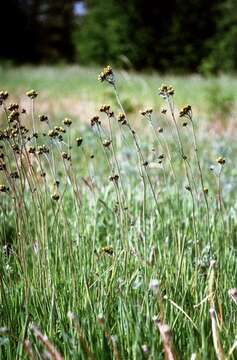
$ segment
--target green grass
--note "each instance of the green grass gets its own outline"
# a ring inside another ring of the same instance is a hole
[[[197,359],[216,359],[214,328],[220,337],[221,344],[226,355],[236,340],[237,307],[227,292],[236,286],[237,271],[236,262],[237,229],[236,209],[237,173],[235,162],[237,148],[233,132],[211,131],[215,124],[202,119],[211,108],[207,95],[209,89],[219,89],[231,109],[222,107],[218,96],[212,101],[213,113],[226,115],[224,126],[228,127],[236,100],[231,97],[237,84],[237,79],[233,80],[230,93],[230,77],[226,76],[216,79],[203,79],[197,76],[181,77],[153,74],[118,73],[119,96],[128,108],[131,102],[131,127],[119,124],[116,117],[109,118],[98,111],[102,124],[91,129],[89,119],[79,122],[72,108],[75,101],[83,99],[83,105],[90,104],[92,115],[104,103],[110,103],[117,116],[120,106],[111,85],[96,82],[99,69],[85,69],[76,67],[58,68],[43,67],[37,68],[0,69],[1,87],[13,94],[6,106],[14,99],[22,101],[28,113],[20,115],[21,124],[30,129],[26,136],[19,131],[15,137],[6,135],[0,142],[6,166],[0,173],[0,184],[10,187],[8,191],[0,193],[0,359],[28,359],[23,344],[26,339],[30,341],[36,359],[46,358],[46,347],[37,336],[35,324],[41,329],[65,359],[164,359],[164,350],[156,316],[160,319],[159,325],[168,324],[171,329],[173,342],[178,359],[190,359],[195,352]],[[193,107],[193,123],[199,149],[195,151],[191,119],[178,118],[177,108],[175,112],[180,140],[167,102],[158,95],[159,85],[167,81],[175,87],[174,99],[177,104],[190,103]],[[72,115],[73,123],[63,136],[63,142],[43,134],[56,125],[62,126],[62,118],[67,114]],[[39,137],[32,137],[32,101],[22,94],[30,88],[36,88],[41,93],[34,101],[35,111],[33,115]],[[155,107],[151,119],[140,116],[136,111],[146,105]],[[43,143],[50,149],[47,155],[32,155],[29,151],[30,146],[38,149]],[[45,123],[39,124],[37,111],[49,110],[49,126]],[[211,323],[210,308],[215,308],[219,326]],[[220,155],[227,160],[223,167],[216,160]],[[107,149],[101,142],[111,138],[112,143]],[[2,105],[2,129],[7,125]],[[83,139],[82,145],[78,147],[75,140],[80,135]],[[167,107],[167,115],[160,114],[160,106]],[[17,170],[20,179],[13,179],[10,174]],[[70,161],[62,158],[64,152],[71,156]],[[108,179],[116,174],[120,175],[118,181]],[[9,125],[18,129],[18,119]],[[203,192],[201,177],[209,193]],[[233,351],[229,359],[236,359],[237,352]],[[79,117],[89,115],[86,109]],[[136,134],[132,133],[133,125],[138,129]],[[57,202],[51,195],[60,195]],[[181,126],[185,119],[188,123],[187,127]],[[163,133],[157,131],[158,126],[163,128]],[[19,150],[11,148],[17,143]],[[158,290],[153,281],[158,280]],[[208,113],[208,118],[213,119],[212,114]],[[144,345],[150,349],[147,354]]]
[[[206,78],[199,75],[194,75],[182,76],[153,73],[142,74],[133,72],[119,71],[117,75],[120,85],[120,94],[128,110],[135,112],[146,106],[150,106],[158,108],[162,103],[161,99],[157,96],[158,89],[162,83],[172,84],[176,90],[176,103],[179,108],[187,103],[191,103],[196,112],[196,115],[214,120],[228,118],[235,113],[236,107],[237,77],[228,75]],[[56,107],[57,112],[62,109],[63,105],[68,99],[68,104],[67,113],[71,113],[78,116],[83,115],[83,111],[74,105],[81,102],[91,109],[91,113],[97,108],[99,103],[107,102],[112,103],[114,98],[111,89],[105,89],[96,82],[99,68],[87,68],[76,66],[63,66],[59,67],[45,66],[35,67],[30,66],[14,67],[0,67],[1,88],[6,89],[15,96],[17,100],[22,99],[23,94],[28,90],[32,88],[40,92],[44,107],[49,103],[52,108]]]

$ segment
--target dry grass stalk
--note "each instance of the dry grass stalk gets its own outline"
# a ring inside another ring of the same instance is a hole
[[[237,290],[236,288],[232,288],[230,289],[229,289],[228,293],[230,297],[234,302],[236,305],[237,303]]]
[[[169,325],[162,323],[159,319],[155,319],[155,324],[159,329],[160,333],[163,343],[165,355],[165,359],[168,360],[175,360],[179,359],[177,357],[176,351],[173,344],[172,337],[171,329],[170,329]]]
[[[216,317],[216,313],[214,308],[210,308],[210,312],[212,328],[212,332],[213,342],[216,354],[218,360],[225,360],[226,358],[220,339],[219,333],[219,329],[217,323]]]
[[[24,342],[24,349],[30,359],[35,360],[35,355],[34,357],[32,346],[29,340],[27,338]]]
[[[212,331],[213,342],[214,346],[216,355],[218,360],[224,360],[226,357],[220,340],[219,329],[216,316],[215,305],[214,295],[215,293],[215,263],[217,263],[213,260],[210,264],[209,274],[208,289],[208,296],[210,307],[210,312]]]
[[[100,316],[98,319],[99,324],[100,324],[104,331],[106,337],[110,346],[111,346],[114,356],[115,360],[122,360],[122,358],[118,349],[117,345],[117,341],[116,337],[111,335],[107,328],[105,326],[105,322],[104,318]]]
[[[43,345],[47,348],[48,352],[52,355],[53,359],[58,360],[64,360],[63,356],[59,353],[55,347],[49,340],[47,336],[48,335],[43,335],[43,334],[39,328],[37,326],[33,325],[32,324],[31,329],[38,340],[42,342]]]
[[[79,336],[80,342],[86,354],[88,359],[92,360],[96,360],[96,358],[92,350],[91,349],[82,329],[77,318],[75,314],[71,312],[68,312],[68,317],[75,325],[77,332]]]

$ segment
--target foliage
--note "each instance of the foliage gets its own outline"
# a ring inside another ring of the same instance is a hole
[[[219,71],[232,71],[236,70],[237,66],[237,44],[236,40],[237,36],[237,21],[236,0],[227,0],[220,4],[219,8],[219,12],[216,35],[211,39],[209,43],[210,53],[203,61],[201,69],[206,73],[211,72],[215,73]]]
[[[137,69],[152,68],[162,71],[191,72],[200,71],[204,73],[223,71],[233,71],[237,68],[236,51],[236,9],[235,0],[209,0],[207,5],[206,0],[173,0],[161,3],[138,0],[117,1],[113,0],[88,0],[82,1],[70,0],[66,1],[40,0],[10,0],[2,4],[0,16],[1,33],[4,34],[0,51],[0,58],[5,61],[30,62],[78,62],[82,64],[102,64],[107,61],[124,68],[133,68]],[[75,11],[78,3],[82,3],[85,10],[82,15]],[[12,23],[17,31],[8,31]]]

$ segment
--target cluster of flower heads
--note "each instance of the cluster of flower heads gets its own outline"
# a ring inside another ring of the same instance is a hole
[[[192,116],[192,109],[190,105],[187,105],[185,106],[180,110],[179,117],[186,117],[191,118]]]
[[[143,116],[150,117],[153,112],[153,109],[152,108],[148,108],[150,109],[140,110],[140,114]]]
[[[98,80],[102,82],[106,81],[111,84],[114,85],[115,83],[115,78],[112,67],[109,64],[108,66],[104,68],[102,72],[99,74],[98,79]]]
[[[122,125],[126,125],[127,123],[126,117],[124,113],[119,113],[117,119],[118,117],[118,122],[122,124]]]
[[[101,125],[101,121],[99,120],[99,116],[94,116],[92,117],[90,123],[91,121],[91,127],[94,127],[96,125]]]
[[[159,95],[165,99],[169,98],[169,97],[174,95],[175,91],[173,87],[170,85],[168,85],[162,84],[160,88],[159,89]]]
[[[27,96],[33,100],[34,99],[38,96],[38,93],[34,90],[33,89],[29,91],[26,93]]]
[[[112,110],[111,112],[110,105],[107,105],[105,104],[100,107],[100,112],[105,113],[108,117],[112,117],[114,116],[114,112]]]
[[[226,161],[225,158],[220,156],[220,157],[217,158],[217,162],[222,166],[224,165]]]
[[[22,176],[21,172],[21,168],[25,167],[25,162],[28,161],[30,167],[34,164],[33,159],[36,159],[40,165],[40,171],[36,173],[43,178],[47,175],[42,169],[42,163],[39,157],[44,155],[48,159],[47,155],[52,151],[48,144],[42,144],[43,139],[41,136],[48,138],[48,142],[52,144],[52,140],[62,142],[64,141],[63,135],[67,132],[67,128],[71,127],[72,120],[66,117],[62,122],[62,126],[55,126],[47,132],[39,132],[30,130],[24,124],[24,119],[21,115],[27,114],[26,110],[16,103],[11,103],[7,104],[7,100],[9,96],[8,91],[0,91],[0,106],[3,108],[7,118],[7,126],[0,130],[0,171],[4,173],[7,180],[10,186],[3,184],[0,185],[0,193],[6,193],[12,189],[12,181],[18,179]],[[46,123],[50,126],[48,115],[40,114],[38,117],[39,122]],[[34,90],[30,90],[25,94],[33,101],[39,94]],[[71,161],[71,154],[67,152],[63,151],[60,154],[63,161]],[[60,197],[57,191],[50,197],[55,201],[59,200]],[[84,140],[81,138],[76,138],[75,143],[79,148]],[[24,161],[24,167],[18,165],[18,158],[19,162]],[[12,158],[11,153],[4,153],[10,149],[14,155]],[[15,163],[17,170],[12,169],[14,166]]]
[[[8,98],[9,95],[7,91],[0,91],[0,107],[2,105],[4,101]]]

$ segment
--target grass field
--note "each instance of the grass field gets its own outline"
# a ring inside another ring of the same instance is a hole
[[[101,69],[73,67],[44,67],[0,68],[0,90],[7,90],[10,95],[0,93],[1,112],[0,155],[0,359],[164,359],[237,359],[237,298],[236,281],[237,209],[236,126],[235,122],[237,78],[225,75],[215,78],[203,78],[197,75],[181,76],[116,72],[116,84],[111,74],[101,83],[96,80]],[[175,90],[164,87],[159,91],[162,83],[171,84]],[[191,104],[181,111],[182,104]],[[32,92],[24,94],[34,88],[39,94]],[[111,106],[101,108],[104,103]]]

